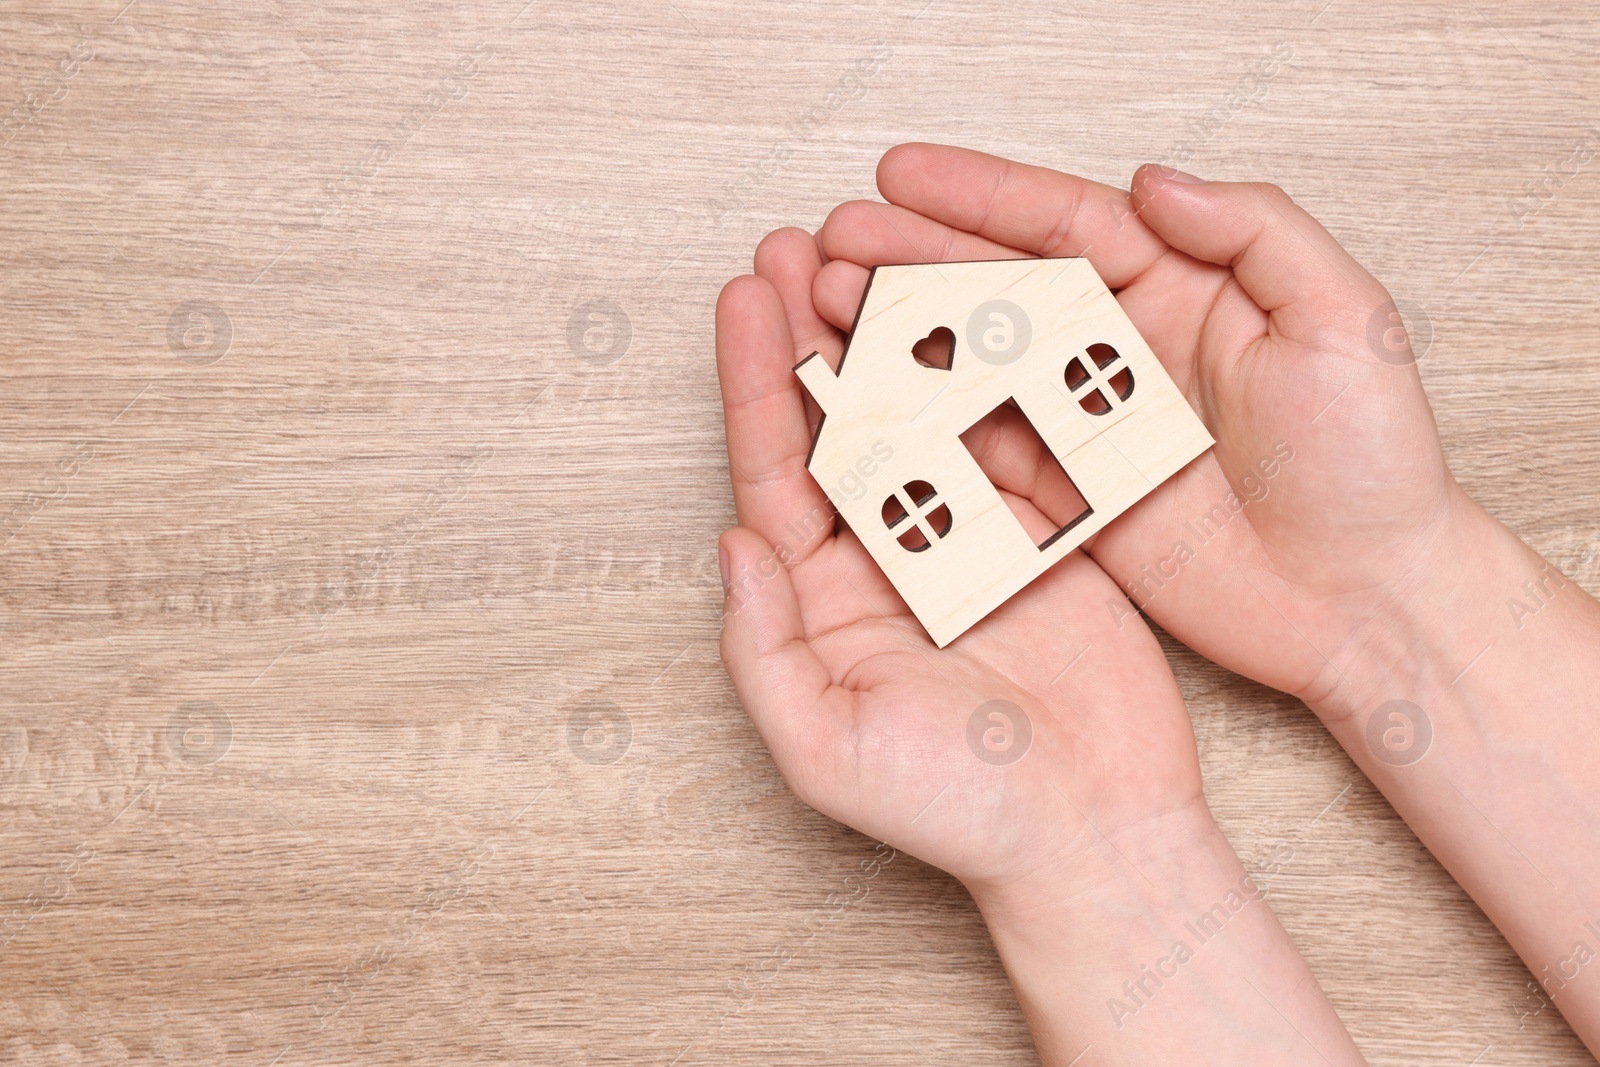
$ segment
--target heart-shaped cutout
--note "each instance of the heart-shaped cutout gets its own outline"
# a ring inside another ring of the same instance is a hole
[[[949,371],[953,363],[954,333],[950,328],[941,326],[934,329],[925,337],[916,342],[912,348],[912,356],[922,366]]]

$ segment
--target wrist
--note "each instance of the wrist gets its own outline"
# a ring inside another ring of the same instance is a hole
[[[1160,1014],[1178,998],[1161,996],[1164,986],[1177,984],[1202,948],[1199,934],[1215,938],[1234,913],[1265,907],[1202,801],[1104,836],[1092,827],[1084,831],[1094,839],[1070,858],[1070,869],[1037,870],[1021,883],[969,885],[1034,1034],[1043,1064],[1070,1062],[1088,1047],[1139,1047],[1126,1039],[1130,1029],[1156,1044],[1143,1050],[1151,1054],[1171,1027],[1162,1025]],[[1191,933],[1185,927],[1220,903],[1205,930]]]
[[[1074,854],[1071,870],[1039,871],[1023,884],[968,885],[985,919],[1046,1065],[1075,1063],[1091,1047],[1097,1065],[1144,1064],[1152,1062],[1290,1064],[1326,1061],[1342,1065],[1362,1062],[1309,971],[1263,899],[1263,891],[1227,843],[1202,801],[1102,837]]]
[[[1413,596],[1397,599],[1389,615],[1354,637],[1338,665],[1342,678],[1323,701],[1308,702],[1418,837],[1507,937],[1542,987],[1592,1049],[1600,1047],[1600,985],[1577,979],[1576,955],[1586,959],[1600,922],[1600,866],[1593,843],[1600,840],[1600,794],[1593,767],[1600,750],[1593,725],[1600,720],[1600,695],[1594,684],[1595,651],[1600,648],[1600,607],[1581,587],[1475,506],[1451,536],[1449,560],[1415,583]]]
[[[1133,824],[1115,828],[1090,822],[1083,831],[1083,844],[1053,864],[1032,871],[1024,878],[990,881],[968,880],[964,883],[993,931],[1001,937],[1015,929],[1032,929],[1042,916],[1055,925],[1094,927],[1104,922],[1108,907],[1131,918],[1158,915],[1167,904],[1186,895],[1187,885],[1207,871],[1238,863],[1202,798]]]
[[[1541,604],[1566,580],[1481,507],[1457,490],[1429,550],[1379,597],[1351,613],[1338,648],[1330,655],[1331,681],[1323,693],[1307,697],[1308,706],[1345,743],[1361,732],[1374,710],[1394,700],[1413,702],[1453,686],[1478,665],[1484,653],[1524,623],[1510,603],[1532,583]]]

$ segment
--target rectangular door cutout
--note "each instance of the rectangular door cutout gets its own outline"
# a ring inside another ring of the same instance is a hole
[[[1001,404],[960,435],[960,439],[1041,552],[1094,513],[1092,509],[1014,398]]]

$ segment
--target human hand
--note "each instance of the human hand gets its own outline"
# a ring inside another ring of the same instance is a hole
[[[717,351],[738,526],[724,534],[719,547],[726,599],[721,652],[739,695],[793,792],[818,810],[953,874],[970,889],[995,939],[1046,1065],[1076,1063],[1092,1045],[1101,1064],[1364,1062],[1295,949],[1213,822],[1203,799],[1192,730],[1178,689],[1154,637],[1099,566],[1075,551],[945,649],[936,648],[851,531],[837,527],[831,505],[804,466],[813,430],[793,365],[814,350],[837,366],[843,335],[819,316],[811,296],[824,266],[815,241],[801,230],[779,230],[757,249],[755,274],[730,281],[717,304]],[[990,426],[974,446],[991,478],[1030,533],[1046,537],[1082,508],[1071,492],[1017,463],[1003,426]],[[1229,924],[1199,960],[1189,956],[1190,922],[1203,914]],[[1185,980],[1167,984],[1152,969]]]
[[[835,364],[843,347],[843,333],[819,319],[810,297],[822,261],[810,234],[781,229],[760,245],[754,275],[731,281],[719,301],[717,352],[726,413],[730,468],[740,524],[721,543],[729,599],[722,651],[740,695],[793,790],[817,809],[942,868],[976,888],[1022,884],[1040,872],[1070,870],[1073,855],[1087,844],[1173,813],[1203,811],[1197,756],[1187,714],[1161,648],[1130,608],[1121,625],[1104,604],[1121,596],[1101,569],[1074,553],[949,648],[936,649],[852,532],[836,527],[830,503],[804,466],[812,433],[793,364],[814,350]],[[1019,472],[996,480],[1031,533],[1047,536],[1077,512],[1071,504]],[[968,734],[975,712],[999,701],[979,718],[976,742]]]
[[[836,327],[850,323],[871,266],[888,263],[1079,255],[1089,258],[1212,432],[1217,445],[1099,533],[1085,549],[1148,614],[1179,639],[1220,664],[1304,699],[1330,716],[1358,709],[1340,705],[1341,657],[1362,645],[1350,639],[1376,625],[1403,628],[1412,616],[1432,612],[1436,587],[1459,573],[1464,545],[1492,524],[1459,488],[1445,466],[1432,415],[1388,293],[1321,226],[1273,185],[1190,182],[1185,176],[1147,165],[1136,173],[1131,194],[1076,177],[955,148],[910,143],[890,150],[879,165],[878,185],[890,204],[846,203],[834,211],[819,235],[829,262],[815,278],[815,306]]]
[[[1600,647],[1600,605],[1466,497],[1449,472],[1403,329],[1385,290],[1320,226],[1274,186],[1202,182],[1148,165],[1135,173],[1131,194],[1064,174],[953,148],[905,144],[884,155],[877,177],[889,205],[855,202],[836,208],[818,236],[829,261],[814,281],[815,306],[835,325],[850,320],[872,264],[1037,256],[1088,256],[1211,431],[1217,445],[1085,543],[1085,550],[1171,634],[1220,664],[1304,699],[1509,940],[1591,1049],[1600,1053],[1600,986],[1573,980],[1587,955],[1600,882],[1600,792],[1595,783],[1596,649]]]

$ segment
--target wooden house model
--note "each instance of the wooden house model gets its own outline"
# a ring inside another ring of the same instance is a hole
[[[877,267],[873,270],[837,373],[815,352],[794,370],[823,413],[806,466],[823,487],[865,485],[863,493],[828,492],[836,507],[939,647],[944,647],[1210,446],[1212,438],[1091,265],[1085,259],[1021,259]],[[1088,504],[1042,544],[1028,534],[962,441],[962,435],[997,407],[1014,401]],[[929,364],[912,353],[924,338],[945,346],[946,359]]]

